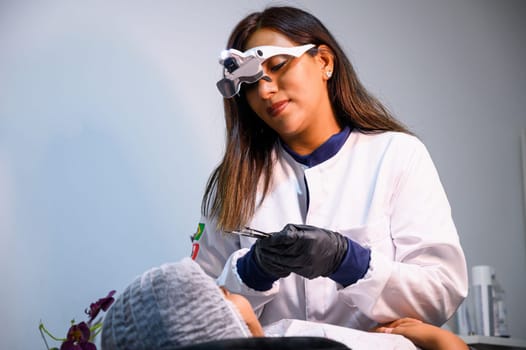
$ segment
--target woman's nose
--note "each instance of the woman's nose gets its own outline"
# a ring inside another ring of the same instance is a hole
[[[270,77],[268,75],[264,75],[257,83],[258,85],[257,87],[259,96],[264,99],[266,99],[270,97],[274,93],[277,91],[277,85],[275,81]]]

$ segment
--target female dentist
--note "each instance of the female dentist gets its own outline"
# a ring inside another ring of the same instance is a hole
[[[227,136],[224,158],[212,174],[203,197],[202,218],[194,235],[192,256],[207,273],[232,292],[244,295],[250,302],[263,325],[288,318],[322,322],[365,330],[406,316],[440,326],[452,315],[467,293],[466,264],[447,198],[434,165],[424,145],[391,115],[362,85],[342,49],[324,25],[313,15],[294,7],[269,7],[263,11],[250,14],[237,24],[221,57],[225,76],[216,84],[224,97]]]

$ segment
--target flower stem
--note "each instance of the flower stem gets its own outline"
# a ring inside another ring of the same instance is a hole
[[[45,329],[41,321],[39,325],[39,330],[46,347],[47,350],[51,350],[50,349],[44,334],[43,329]]]
[[[101,332],[102,328],[102,322],[98,321],[100,322],[95,323],[90,329],[91,333],[92,333],[90,339],[90,340],[94,340],[99,333]]]
[[[42,322],[42,320],[39,325],[39,328],[40,332],[48,350],[49,350],[49,347],[45,338],[44,333],[51,338],[56,341],[62,341],[60,342],[67,340],[64,338],[58,338],[54,336],[47,330]]]

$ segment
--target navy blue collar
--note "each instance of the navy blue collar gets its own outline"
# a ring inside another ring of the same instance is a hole
[[[331,136],[326,142],[321,145],[310,154],[303,156],[298,154],[291,149],[284,143],[282,141],[282,144],[287,153],[288,153],[298,162],[308,167],[312,167],[317,165],[329,159],[335,155],[341,148],[347,139],[350,134],[351,129],[347,125],[342,131],[338,133]]]

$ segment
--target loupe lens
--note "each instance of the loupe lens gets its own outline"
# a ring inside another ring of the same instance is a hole
[[[223,64],[224,64],[224,66],[228,71],[230,73],[234,72],[239,66],[234,58],[230,57],[226,59],[225,60]]]
[[[235,84],[232,80],[224,78],[222,80],[218,81],[216,85],[221,94],[226,98],[230,98],[232,97],[238,92],[239,84]]]

